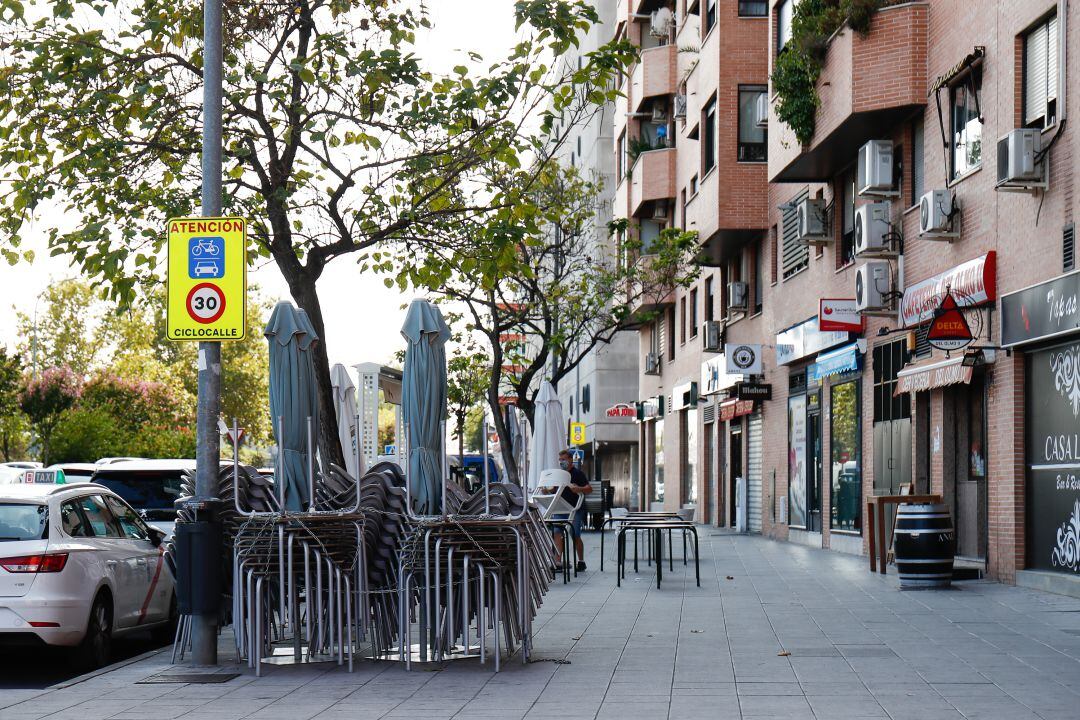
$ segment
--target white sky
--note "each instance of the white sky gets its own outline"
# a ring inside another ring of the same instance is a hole
[[[414,296],[384,287],[382,276],[359,273],[349,257],[343,257],[329,264],[318,285],[326,326],[326,341],[331,363],[389,362],[395,352],[404,346],[399,331],[405,316],[403,307]],[[427,4],[434,28],[418,37],[418,50],[431,68],[444,70],[458,64],[472,65],[464,54],[466,50],[477,52],[489,63],[507,54],[515,41],[513,10],[513,0],[436,0]],[[50,282],[77,276],[78,272],[65,257],[49,258],[44,236],[50,220],[70,227],[78,218],[61,217],[38,223],[39,232],[36,242],[29,232],[24,234],[27,244],[38,255],[34,263],[11,266],[0,260],[0,342],[12,349],[17,345],[15,309],[32,315],[36,298]],[[259,284],[264,296],[273,301],[290,298],[287,287],[271,261],[248,274],[250,282]]]

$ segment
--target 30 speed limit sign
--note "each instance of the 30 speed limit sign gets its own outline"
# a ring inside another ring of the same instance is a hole
[[[221,317],[225,310],[226,300],[224,293],[219,287],[211,283],[200,283],[192,288],[188,294],[186,302],[186,308],[190,317],[197,322],[205,324],[213,323]]]

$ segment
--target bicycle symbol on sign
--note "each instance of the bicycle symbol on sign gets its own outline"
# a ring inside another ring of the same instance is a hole
[[[217,238],[204,237],[193,239],[190,249],[191,255],[196,256],[201,256],[204,254],[209,257],[215,257],[219,255],[220,251],[220,247],[215,240],[220,240]]]

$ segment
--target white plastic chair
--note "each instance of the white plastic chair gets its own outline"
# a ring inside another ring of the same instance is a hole
[[[577,506],[571,505],[562,496],[562,490],[570,485],[570,475],[567,471],[560,469],[546,469],[541,472],[536,489],[530,499],[540,510],[542,519],[547,520],[556,514],[564,513],[569,514],[573,513],[580,504],[584,496],[580,494]],[[541,491],[554,488],[554,492],[543,492]]]

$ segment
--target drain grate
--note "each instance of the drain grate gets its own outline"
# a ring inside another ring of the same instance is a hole
[[[148,677],[135,684],[215,684],[224,683],[241,676],[239,673],[162,673]]]

